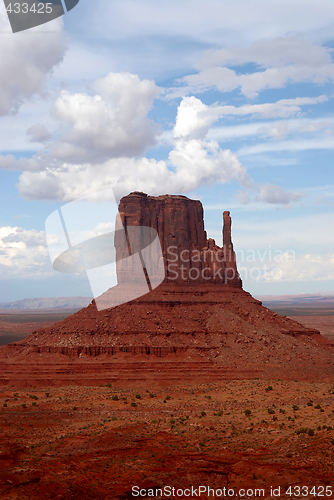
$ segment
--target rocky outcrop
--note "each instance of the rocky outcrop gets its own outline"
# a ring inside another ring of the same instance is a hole
[[[139,192],[122,198],[119,207],[120,216],[116,224],[115,241],[119,284],[106,292],[87,307],[51,327],[38,330],[23,341],[11,344],[0,350],[0,380],[7,384],[13,377],[12,364],[21,369],[21,360],[25,359],[33,367],[32,359],[37,360],[45,374],[38,379],[48,380],[50,376],[43,364],[47,358],[63,364],[70,358],[80,372],[80,366],[84,366],[85,376],[74,376],[70,368],[66,374],[68,383],[81,383],[89,379],[98,365],[89,360],[101,360],[101,381],[107,377],[102,372],[108,365],[114,377],[130,381],[137,379],[140,367],[140,377],[156,380],[158,371],[161,382],[192,377],[195,372],[197,381],[206,380],[210,371],[210,377],[253,377],[256,373],[268,376],[291,377],[301,374],[306,377],[321,377],[334,373],[333,351],[334,344],[320,335],[317,330],[304,327],[299,323],[270,311],[241,287],[231,235],[231,218],[228,211],[224,212],[223,247],[219,247],[213,239],[208,239],[204,228],[202,203],[182,196],[167,196],[151,197]],[[123,267],[127,256],[138,255],[159,237],[162,251],[154,255],[157,250],[153,244],[152,260],[158,256],[166,274],[164,282],[148,293],[148,288],[130,301],[129,290],[133,285],[127,279],[129,269]],[[110,295],[121,296],[125,296],[116,307],[110,307]],[[141,227],[152,229],[153,233],[142,231],[133,238],[134,231]],[[97,310],[98,300],[102,306]]]
[[[144,296],[111,309],[97,311],[94,302],[84,309],[49,328],[38,330],[24,341],[7,345],[9,349],[20,349],[24,352],[50,352],[76,356],[81,353],[93,356],[101,354],[114,354],[119,349],[133,354],[145,352],[158,357],[160,352],[169,353],[206,348],[222,353],[225,349],[225,342],[229,338],[238,343],[246,343],[260,349],[267,345],[264,341],[272,343],[274,338],[280,338],[283,343],[285,337],[320,337],[318,330],[307,328],[288,318],[284,318],[262,306],[260,302],[243,290],[224,284],[189,284],[185,285],[166,283]]]
[[[203,209],[201,202],[197,200],[192,200],[184,196],[167,195],[155,197],[149,196],[145,193],[135,192],[121,199],[119,206],[120,218],[127,234],[132,227],[149,227],[155,229],[159,236],[165,273],[165,283],[226,283],[238,288],[243,285],[237,270],[235,255],[231,238],[231,219],[228,212],[224,212],[224,248],[218,246],[212,238],[208,239],[204,228]],[[115,239],[118,279],[118,283],[124,283],[128,274],[133,281],[134,277],[124,266],[124,258],[129,255],[129,238],[124,238],[122,231],[117,231]],[[156,255],[151,255],[150,262],[156,260]]]

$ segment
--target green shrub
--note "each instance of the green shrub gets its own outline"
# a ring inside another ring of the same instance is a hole
[[[202,411],[201,414],[202,417],[206,416],[206,415],[205,411]]]
[[[117,401],[119,401],[119,399],[117,395],[113,395],[115,396],[112,396],[112,400]]]
[[[310,436],[314,436],[314,430],[313,429],[309,429],[308,434]]]
[[[319,404],[318,404],[314,407],[317,409],[321,409],[321,405]]]
[[[134,407],[138,406],[137,405],[134,401],[132,403],[131,401],[131,406]]]
[[[307,402],[307,406],[313,406],[313,402],[314,401],[310,400]]]
[[[249,417],[251,414],[251,410],[249,409],[245,409],[247,410],[244,410],[245,415]]]
[[[292,407],[294,411],[295,411],[299,410],[299,406],[296,404],[295,403]]]
[[[173,418],[171,419],[170,420],[170,424],[175,424],[175,419]]]
[[[273,387],[271,386],[266,387],[265,389],[267,392],[273,390]]]
[[[301,434],[306,433],[308,432],[308,428],[304,427],[300,427],[302,428],[296,429],[295,433],[298,435]]]
[[[271,407],[267,409],[269,415],[270,414],[274,414],[275,412],[275,410]]]
[[[141,399],[141,395],[140,394],[136,394],[135,396],[137,399]]]
[[[116,416],[112,416],[112,421],[116,421],[117,419],[117,417]]]

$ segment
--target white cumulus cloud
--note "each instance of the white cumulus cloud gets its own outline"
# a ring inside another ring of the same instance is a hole
[[[0,29],[2,33],[0,37],[0,116],[17,111],[21,104],[35,94],[44,92],[46,78],[62,60],[67,48],[67,38],[62,28],[64,23],[61,19],[57,19],[40,27],[32,28],[30,35],[23,33],[12,33],[3,3],[0,5]]]
[[[93,95],[63,92],[54,104],[52,111],[59,121],[63,133],[56,141],[50,144],[49,151],[38,152],[30,159],[21,158],[17,161],[13,155],[0,156],[0,168],[22,170],[18,185],[20,194],[27,199],[59,199],[67,201],[111,186],[118,198],[133,190],[141,190],[151,194],[190,192],[200,186],[228,182],[234,179],[245,189],[252,188],[253,183],[237,155],[228,149],[223,149],[216,140],[208,140],[206,136],[211,124],[217,117],[216,110],[203,104],[198,98],[187,98],[182,101],[178,109],[171,147],[167,160],[156,160],[136,155],[155,140],[158,128],[146,117],[159,90],[152,81],[141,80],[136,76],[122,73],[109,75],[95,82],[94,87],[100,93]]]
[[[25,277],[23,276],[41,277],[51,274],[50,261],[48,251],[46,244],[46,237],[44,231],[28,230],[18,227],[5,226],[0,228],[0,273],[3,280],[14,276]]]
[[[62,92],[52,108],[53,117],[59,121],[66,132],[63,136],[60,143],[55,143],[53,147],[54,154],[59,158],[75,162],[82,161],[99,161],[112,157],[125,156],[129,157],[142,154],[148,146],[152,146],[155,142],[155,137],[158,132],[158,127],[147,116],[152,106],[154,100],[160,91],[153,81],[139,79],[137,75],[125,73],[110,73],[105,77],[98,80],[94,83],[95,94]]]

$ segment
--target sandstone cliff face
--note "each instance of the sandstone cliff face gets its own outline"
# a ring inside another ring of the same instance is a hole
[[[162,257],[165,270],[165,282],[174,283],[197,283],[201,284],[210,283],[226,283],[241,289],[242,283],[237,270],[235,255],[231,238],[231,219],[228,212],[224,212],[224,248],[219,247],[213,239],[207,239],[207,235],[204,229],[203,208],[200,201],[188,199],[184,196],[175,196],[167,195],[155,197],[149,196],[143,193],[135,192],[122,198],[119,205],[120,218],[127,234],[131,228],[141,226],[153,228],[158,233],[162,250]],[[129,242],[123,237],[121,232],[117,232],[115,238],[118,279],[119,283],[125,282],[127,271],[124,267],[124,259],[129,253]],[[154,261],[157,256],[152,253],[150,261]]]

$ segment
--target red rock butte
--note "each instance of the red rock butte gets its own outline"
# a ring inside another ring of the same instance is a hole
[[[7,384],[15,382],[24,386],[35,385],[99,384],[111,383],[115,385],[168,385],[182,383],[207,382],[225,379],[258,377],[266,378],[326,380],[332,378],[334,371],[333,343],[320,335],[317,330],[306,328],[299,323],[270,311],[243,289],[236,262],[231,235],[231,218],[228,210],[223,213],[223,246],[219,247],[213,239],[208,239],[204,227],[202,203],[183,196],[166,195],[153,197],[137,191],[121,199],[119,206],[120,217],[126,232],[131,226],[146,226],[156,229],[159,236],[166,278],[158,287],[136,299],[118,306],[98,311],[94,300],[89,306],[49,328],[36,331],[26,339],[0,349],[0,383]],[[128,281],[122,259],[127,250],[126,245],[115,232],[118,285],[99,297],[99,305],[108,304],[110,295],[123,293]]]
[[[229,284],[234,287],[241,288],[242,283],[237,270],[236,260],[231,237],[231,217],[228,211],[224,212],[223,243],[223,249],[215,244],[215,240],[208,238],[204,228],[203,209],[201,202],[197,200],[191,200],[184,196],[167,195],[155,197],[149,196],[144,193],[135,192],[121,199],[119,206],[119,213],[125,231],[130,227],[150,227],[155,229],[158,233],[162,250],[165,270],[165,283],[183,283],[190,282],[198,284],[210,283]],[[115,241],[117,260],[118,283],[126,282],[126,273],[122,267],[123,257],[128,254],[128,249],[121,238],[116,237]],[[132,281],[134,276],[130,276]]]

